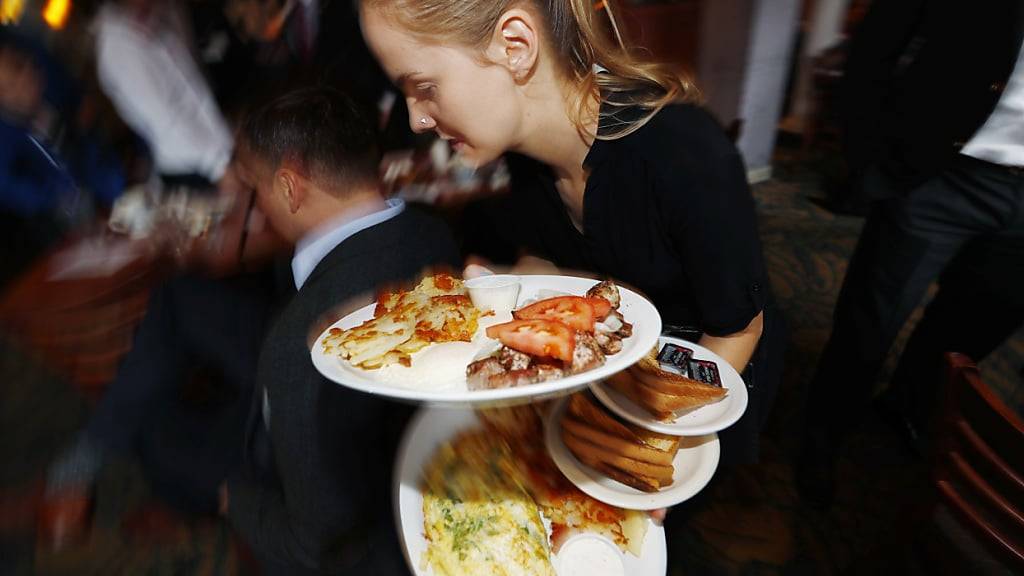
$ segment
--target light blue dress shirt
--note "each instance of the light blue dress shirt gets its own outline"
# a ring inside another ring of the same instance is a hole
[[[385,208],[354,219],[343,215],[326,223],[299,240],[291,263],[296,289],[300,289],[321,260],[336,247],[356,233],[389,220],[402,212],[405,208],[405,203],[400,199],[388,199]]]

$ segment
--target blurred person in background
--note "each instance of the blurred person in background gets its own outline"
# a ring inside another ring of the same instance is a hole
[[[252,194],[246,194],[213,232],[193,243],[186,241],[170,246],[187,269],[154,290],[130,350],[87,423],[48,467],[41,535],[48,545],[59,547],[83,535],[97,475],[110,454],[138,456],[151,484],[162,500],[186,512],[215,513],[218,483],[239,463],[241,434],[250,402],[259,347],[281,287],[274,266],[265,266],[283,245],[267,228],[259,229]],[[230,165],[234,141],[191,51],[187,29],[174,3],[161,0],[126,0],[104,4],[96,18],[96,56],[99,83],[125,121],[149,144],[156,175],[165,186],[204,190],[216,185],[223,194],[240,195]],[[195,390],[198,380],[198,402],[182,390]]]
[[[1000,0],[982,9],[962,3],[927,0],[875,0],[851,43],[844,87],[847,153],[850,169],[871,201],[870,211],[848,268],[834,314],[833,329],[809,389],[802,451],[797,464],[797,486],[806,502],[824,507],[833,501],[836,459],[844,439],[870,402],[876,379],[895,338],[934,280],[941,276],[939,293],[910,344],[893,389],[878,405],[913,436],[926,426],[938,384],[937,365],[945,348],[953,345],[983,356],[1011,332],[1021,307],[1024,254],[1024,1]]]
[[[210,247],[203,239],[191,253],[191,267],[155,288],[149,298],[145,314],[134,335],[132,345],[86,423],[48,466],[39,523],[41,544],[56,550],[82,539],[88,530],[95,486],[102,468],[113,457],[136,458],[159,500],[179,512],[213,515],[217,509],[217,489],[221,481],[240,466],[242,433],[249,412],[260,345],[279,302],[294,290],[275,256],[282,252],[281,240],[268,229],[245,231],[251,216],[244,210],[230,214],[219,230],[228,241]]]
[[[273,83],[288,85],[321,85],[333,87],[345,93],[370,114],[382,114],[383,131],[381,144],[384,151],[417,146],[417,142],[406,121],[405,102],[400,98],[394,98],[394,89],[364,42],[355,5],[350,0],[226,0],[223,11],[240,36],[250,41],[255,48],[255,70],[261,86],[254,87],[257,93]]]
[[[281,55],[302,67],[312,61],[320,27],[320,0],[227,0],[224,5],[224,14],[246,40],[260,43],[275,44],[274,48],[282,50]]]
[[[434,265],[458,270],[461,264],[453,237],[442,222],[398,200],[385,200],[378,179],[379,154],[373,120],[339,92],[326,87],[297,90],[275,100],[246,119],[239,139],[240,180],[257,191],[259,206],[282,237],[296,245],[290,268],[296,293],[271,326],[260,354],[257,383],[245,439],[245,465],[240,476],[229,478],[222,491],[221,510],[259,558],[267,575],[337,574],[390,576],[408,573],[394,527],[390,477],[395,452],[409,407],[327,381],[309,361],[310,336],[320,334],[315,327],[334,309],[373,295],[382,286],[412,280]]]
[[[43,95],[45,79],[33,55],[10,39],[0,40],[0,138],[4,144],[0,148],[3,169],[0,200],[5,211],[25,217],[33,217],[53,209],[60,196],[73,193],[75,186],[74,180],[44,140],[44,126],[48,124]]]
[[[229,170],[233,147],[231,132],[194,57],[189,29],[177,3],[167,0],[110,0],[101,7],[95,21],[97,73],[101,88],[114,105],[121,117],[148,144],[157,174],[167,186],[183,185],[198,188],[214,185],[233,192]]]
[[[0,217],[3,221],[4,264],[0,273],[6,278],[15,275],[36,256],[89,214],[93,201],[106,206],[122,192],[124,176],[118,160],[110,156],[90,134],[75,130],[65,130],[60,147],[53,139],[59,121],[58,110],[44,99],[47,85],[45,54],[26,39],[3,29],[0,33]]]
[[[1024,251],[1019,243],[989,237],[972,240],[944,270],[938,281],[938,291],[928,304],[902,352],[889,387],[876,403],[876,407],[884,418],[901,432],[919,454],[925,454],[931,438],[930,427],[940,400],[939,394],[943,380],[944,353],[954,351],[981,360],[997,349],[1024,324]]]

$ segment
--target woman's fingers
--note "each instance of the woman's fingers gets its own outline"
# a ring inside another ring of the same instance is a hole
[[[477,264],[468,264],[463,271],[463,278],[467,280],[470,279],[482,276],[493,275],[494,273],[492,270],[484,266]]]
[[[668,508],[661,508],[659,509],[652,510],[648,513],[654,521],[659,524],[663,523],[664,520],[667,515]]]
[[[515,274],[559,274],[560,270],[551,261],[528,255],[521,257],[511,271]]]

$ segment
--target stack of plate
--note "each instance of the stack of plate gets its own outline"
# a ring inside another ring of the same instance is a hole
[[[423,467],[436,449],[462,431],[479,425],[473,408],[556,399],[546,424],[545,442],[554,461],[565,476],[589,496],[614,506],[638,510],[649,510],[673,506],[696,495],[712,477],[719,461],[719,444],[716,432],[734,423],[742,415],[747,403],[746,387],[739,375],[724,360],[702,346],[661,335],[661,317],[650,302],[633,291],[620,287],[621,299],[620,312],[634,328],[633,335],[623,341],[623,351],[607,357],[605,364],[595,369],[558,380],[515,388],[470,391],[463,381],[424,386],[422,382],[385,381],[375,373],[350,366],[338,358],[324,354],[317,344],[311,351],[313,363],[325,377],[344,386],[372,394],[425,403],[407,427],[396,462],[395,485],[395,506],[397,521],[410,569],[416,574],[431,574],[418,561],[427,544],[423,535],[422,495],[420,485]],[[577,460],[562,443],[559,422],[565,408],[566,396],[589,386],[606,407],[625,421],[650,430],[684,437],[673,464],[676,471],[673,484],[655,493],[641,492],[613,480]],[[694,358],[715,361],[728,394],[722,401],[686,413],[669,422],[659,421],[624,396],[602,383],[603,379],[633,365],[658,344],[676,343],[694,350]],[[667,560],[664,530],[652,522],[639,557],[621,554],[622,573],[639,576],[665,574]],[[577,277],[537,275],[521,277],[520,304],[551,292],[583,295],[596,281]],[[373,317],[373,304],[349,314],[328,328],[352,328]],[[573,573],[573,560],[552,558],[560,574]]]

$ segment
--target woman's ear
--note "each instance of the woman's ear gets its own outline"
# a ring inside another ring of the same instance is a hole
[[[507,68],[517,83],[527,80],[533,72],[538,60],[540,41],[538,33],[539,21],[528,11],[516,8],[508,11],[501,17],[496,25],[490,45],[487,50],[488,55],[492,61]]]

